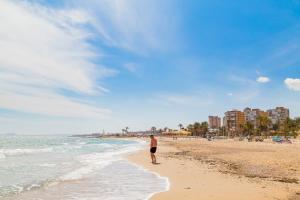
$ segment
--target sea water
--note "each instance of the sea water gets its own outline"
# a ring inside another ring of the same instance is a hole
[[[168,189],[168,180],[146,170],[141,167],[127,161],[123,158],[125,154],[141,149],[145,144],[135,141],[124,140],[70,137],[66,136],[0,136],[0,199],[9,200],[21,199],[40,200],[57,199],[96,200],[140,200],[147,199],[156,192],[164,191]]]

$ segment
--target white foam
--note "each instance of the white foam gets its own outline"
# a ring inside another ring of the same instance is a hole
[[[148,195],[149,196],[145,199],[147,200],[151,199],[152,196],[158,193],[165,192],[165,191],[169,191],[170,189],[170,182],[168,178],[169,177],[163,177],[161,176],[157,173],[149,170],[141,166],[131,162],[129,163],[135,166],[141,170],[142,170],[148,173],[154,174],[157,178],[162,180],[165,181],[166,184],[164,189],[160,191],[156,191]]]
[[[113,161],[117,161],[118,159],[117,157],[113,157],[113,153],[92,153],[94,154],[83,155],[78,157],[78,159],[83,165],[83,167],[76,169],[60,177],[60,180],[64,181],[77,180],[78,180],[83,178],[94,171],[105,167],[112,163]]]
[[[44,163],[45,164],[40,164],[37,166],[44,167],[55,167],[56,165],[57,164]]]
[[[6,158],[5,154],[1,153],[0,154],[0,159],[2,159]]]
[[[134,145],[124,145],[123,148],[112,152],[107,152],[95,153],[78,156],[77,158],[80,163],[82,163],[83,167],[74,170],[60,177],[60,180],[65,181],[78,180],[83,178],[96,170],[98,170],[107,166],[112,163],[112,162],[117,161],[122,159],[121,155],[135,151],[141,148],[140,146]],[[111,147],[112,145],[107,144]]]
[[[165,189],[161,191],[157,191],[150,194],[148,196],[146,199],[147,200],[151,199],[152,197],[153,196],[158,193],[165,192],[170,190],[170,182],[168,178],[166,177],[161,177],[161,176],[157,174],[158,178],[162,179],[166,181]],[[154,174],[156,174],[155,172]]]
[[[124,154],[127,154],[145,147],[145,142],[142,142],[131,144],[91,144],[78,143],[65,144],[53,147],[53,150],[49,148],[45,149],[0,149],[0,155],[6,156],[28,154],[53,151],[65,154],[69,156],[68,152],[71,152],[72,160],[58,160],[63,162],[56,163],[56,160],[51,160],[52,157],[46,162],[34,164],[45,168],[40,169],[52,173],[53,169],[58,169],[60,173],[54,175],[45,182],[45,178],[30,182],[26,188],[24,185],[24,191],[31,190],[36,190],[41,187],[50,188],[50,193],[57,184],[65,184],[66,188],[70,186],[72,199],[83,200],[88,200],[105,199],[109,200],[130,199],[149,199],[156,193],[169,190],[170,184],[168,179],[145,169],[140,166],[132,167],[130,163],[124,160]],[[84,192],[86,183],[90,184],[94,183],[90,186],[95,186],[95,188],[89,186],[90,194],[88,198],[83,192],[81,196],[80,188],[83,188]],[[76,188],[77,190],[73,190],[73,185],[72,181],[76,181],[76,185],[82,183],[82,187]],[[129,188],[129,194],[124,194],[124,188]],[[103,186],[103,190],[99,193],[99,187]],[[75,150],[82,146],[84,150]],[[110,188],[120,188],[115,190],[110,190]],[[67,188],[64,192],[70,192]],[[134,171],[138,168],[139,171]]]
[[[0,149],[0,154],[3,154],[5,156],[14,156],[28,154],[34,154],[48,152],[52,152],[53,148],[44,148],[42,149]]]
[[[33,184],[26,188],[27,191],[33,190],[32,189],[41,187],[41,185],[37,184]]]
[[[160,191],[156,191],[148,195],[149,196],[145,199],[147,200],[151,199],[152,196],[158,193],[168,191],[170,190],[170,182],[168,178],[169,177],[163,177],[161,176],[157,173],[149,170],[141,166],[134,163],[130,162],[130,164],[134,165],[138,168],[149,173],[154,174],[157,178],[162,180],[165,181],[166,185],[165,183],[165,187],[164,189]],[[140,149],[144,147],[145,147],[146,143],[146,141],[138,141],[140,145],[139,148]]]
[[[104,162],[96,166],[88,165],[75,170],[68,173],[60,177],[61,182],[62,181],[66,181],[79,180],[83,178],[94,171],[95,170],[106,166],[110,164],[108,162]]]
[[[99,144],[93,144],[95,145],[107,148],[114,147],[114,145],[113,144],[101,143]]]
[[[79,168],[64,175],[60,177],[60,180],[64,181],[73,180],[78,180],[83,178],[95,170],[102,168],[108,165],[115,160],[111,158],[106,154],[98,153],[92,153],[94,154],[90,154],[79,156],[78,159],[83,165],[83,167]]]
[[[22,186],[14,185],[13,186],[17,191],[19,193],[23,191],[24,189]]]

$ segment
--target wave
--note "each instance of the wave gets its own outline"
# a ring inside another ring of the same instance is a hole
[[[94,143],[89,144],[85,142],[79,142],[77,143],[63,143],[62,145],[58,146],[55,147],[55,151],[62,153],[63,152],[67,152],[75,150],[80,150],[86,148],[86,147],[91,148],[98,148],[102,150],[114,148],[114,145],[110,144],[92,144]]]
[[[169,189],[169,183],[167,178],[162,177],[143,168],[127,161],[123,159],[124,155],[143,148],[145,143],[105,144],[89,144],[81,142],[71,143],[66,143],[55,146],[45,149],[25,149],[19,150],[13,149],[0,149],[0,156],[29,154],[43,152],[49,152],[53,151],[56,155],[63,155],[70,156],[71,159],[61,160],[51,160],[52,157],[44,163],[34,163],[34,167],[42,167],[41,170],[45,170],[49,176],[37,176],[37,178],[27,181],[27,183],[19,182],[17,187],[11,188],[7,188],[12,192],[1,194],[1,190],[6,188],[0,188],[0,197],[7,197],[11,196],[20,199],[29,192],[29,197],[32,193],[40,196],[46,192],[48,187],[50,194],[56,196],[50,193],[54,191],[58,188],[66,187],[65,192],[76,199],[86,199],[86,197],[80,193],[81,189],[85,192],[85,186],[89,187],[90,193],[96,197],[102,199],[107,199],[108,196],[111,199],[149,199],[155,193],[165,191]],[[130,190],[128,194],[123,193],[125,188]],[[110,188],[115,188],[112,194]],[[82,146],[82,150],[76,150]],[[76,184],[75,190],[72,186]],[[149,175],[149,173],[157,175]],[[56,171],[55,174],[51,172]],[[42,153],[40,156],[44,156]],[[67,164],[63,164],[65,161]],[[80,184],[78,188],[77,184]]]
[[[153,192],[149,194],[147,198],[146,199],[146,200],[150,200],[155,194],[168,191],[170,190],[170,182],[168,177],[163,177],[161,176],[157,173],[144,168],[140,166],[138,166],[146,172],[154,174],[157,178],[164,181],[165,182],[165,186],[162,190]]]
[[[13,185],[9,186],[0,186],[0,199],[2,199],[2,197],[6,197],[12,195],[20,193],[24,191],[24,188],[21,186],[16,185]]]
[[[62,181],[68,181],[79,180],[90,174],[95,171],[105,167],[116,161],[118,161],[122,159],[121,155],[135,151],[140,149],[141,147],[136,145],[132,146],[133,145],[129,145],[125,146],[125,144],[122,149],[119,149],[113,152],[109,152],[95,153],[82,155],[77,157],[78,161],[84,166],[82,167],[74,170],[60,177],[61,182]]]
[[[0,198],[3,194],[4,195],[3,197],[7,196],[11,196],[17,194],[19,194],[23,192],[34,190],[41,188],[48,185],[51,181],[47,180],[43,181],[39,182],[41,183],[34,183],[22,186],[18,185],[13,185],[6,188],[5,187],[4,193],[2,189],[2,195],[0,192]]]
[[[2,159],[6,158],[5,154],[1,153],[0,154],[0,159]]]
[[[48,167],[49,168],[57,166],[56,164],[44,163],[42,164],[38,164],[39,167]]]
[[[15,156],[29,154],[35,154],[48,152],[52,152],[53,150],[53,148],[44,148],[40,149],[0,149],[0,159],[1,157],[1,156],[5,158],[7,156]]]

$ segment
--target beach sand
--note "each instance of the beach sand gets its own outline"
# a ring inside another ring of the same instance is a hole
[[[300,145],[299,141],[292,144],[274,144],[270,141],[261,143],[229,140],[216,140],[211,142],[204,139],[182,139],[174,140],[167,138],[159,138],[159,146],[157,156],[159,165],[151,165],[148,149],[140,151],[128,156],[129,160],[163,176],[169,178],[170,183],[170,187],[169,191],[154,195],[151,199],[156,200],[197,200],[201,199],[206,200],[271,200],[275,199],[280,200],[300,200]]]

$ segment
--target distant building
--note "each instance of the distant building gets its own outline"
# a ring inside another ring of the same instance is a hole
[[[224,128],[225,127],[226,129],[227,126],[226,117],[224,116],[222,120],[223,120],[222,124]]]
[[[277,107],[274,109],[267,110],[268,115],[273,125],[276,124],[282,124],[288,117],[289,119],[289,109],[282,107]]]
[[[252,124],[255,129],[258,128],[259,124],[258,123],[258,117],[262,117],[263,116],[268,117],[268,113],[259,109],[252,109],[247,107],[247,108],[244,109],[245,121],[250,123],[251,124]]]
[[[234,134],[241,132],[245,123],[245,116],[244,112],[237,110],[231,110],[233,111],[229,111],[225,112],[224,123],[224,125],[227,131]]]
[[[212,129],[219,129],[221,126],[221,118],[217,116],[209,116],[208,119],[209,117],[208,123],[209,121],[209,128]]]

